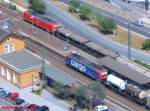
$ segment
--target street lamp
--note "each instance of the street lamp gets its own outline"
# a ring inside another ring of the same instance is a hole
[[[128,59],[131,60],[131,29],[132,25],[135,25],[139,27],[143,27],[143,25],[144,27],[143,22],[139,21],[135,21],[133,22],[129,22],[128,25]]]
[[[52,31],[53,35],[53,39],[54,39],[54,35],[55,31],[54,30]]]
[[[32,75],[32,93],[33,91],[33,73]]]
[[[131,57],[131,35],[130,30],[131,32],[131,27],[132,23],[130,22],[128,25],[128,58],[130,61]]]
[[[66,44],[64,48],[64,50],[67,50],[69,45],[69,41],[68,36],[71,34],[67,34],[65,35],[66,37]]]
[[[47,35],[48,41],[50,41],[49,32],[48,28],[46,31],[47,31]]]

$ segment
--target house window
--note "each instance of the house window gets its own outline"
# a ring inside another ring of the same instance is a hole
[[[15,73],[13,73],[13,83],[16,84],[17,84],[17,77]]]
[[[10,44],[9,47],[9,52],[13,52],[14,50],[14,45]]]
[[[6,67],[2,66],[1,69],[2,67],[2,76],[5,77],[6,77],[7,71]]]
[[[4,49],[5,53],[10,53],[14,51],[14,45],[12,44],[7,44],[9,45],[5,45]]]
[[[7,70],[7,77],[6,77],[9,82],[11,78],[10,73],[8,68]]]
[[[5,49],[5,53],[8,53],[9,52],[9,48],[6,44]]]
[[[3,76],[3,66],[1,66],[1,76]]]

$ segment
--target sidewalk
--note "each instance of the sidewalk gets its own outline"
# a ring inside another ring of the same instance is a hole
[[[17,92],[19,93],[21,98],[22,98],[27,102],[36,104],[41,106],[44,105],[48,106],[50,110],[51,111],[67,111],[68,107],[70,107],[70,105],[61,100],[60,100],[56,98],[51,94],[49,93],[45,90],[43,92],[42,97],[36,95],[31,92],[31,87],[26,88],[22,89],[20,89],[6,81],[7,80],[1,79],[0,80],[0,87],[1,87],[12,92]]]

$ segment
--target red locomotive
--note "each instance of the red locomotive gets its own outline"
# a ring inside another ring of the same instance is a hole
[[[37,13],[32,10],[27,10],[29,11],[25,11],[23,14],[23,19],[26,21],[36,25],[50,32],[54,33],[58,30],[57,29],[59,26],[58,22],[52,19],[47,16],[44,16]]]

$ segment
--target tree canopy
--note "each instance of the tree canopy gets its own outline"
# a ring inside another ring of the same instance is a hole
[[[79,11],[80,13],[80,18],[84,20],[90,20],[90,18],[92,15],[93,11],[89,8],[85,6],[81,6],[83,7],[80,7]]]
[[[108,34],[113,33],[113,29],[114,31],[117,27],[113,20],[105,18],[98,18],[98,23],[100,32],[105,33],[103,34]]]
[[[76,9],[80,7],[80,0],[70,0],[70,5],[76,8]]]
[[[106,94],[103,87],[101,83],[97,81],[95,81],[91,83],[88,87],[88,89],[92,91],[93,93],[93,97],[95,97],[99,98],[103,100],[105,98]]]
[[[146,39],[143,44],[142,47],[142,49],[146,50],[150,50],[150,39]]]
[[[70,3],[69,11],[72,12],[79,12],[77,10],[79,9],[80,5],[80,0],[70,0],[70,1],[69,5]]]
[[[92,107],[98,104],[102,104],[104,99],[106,95],[106,94],[102,85],[99,81],[95,81],[93,82],[87,86],[83,85],[77,90],[76,91],[75,98],[76,96],[77,105],[80,107],[88,107],[86,106],[90,107],[92,106]]]
[[[46,6],[44,2],[41,0],[29,0],[29,1],[30,6],[28,7],[38,13],[43,14],[44,14],[46,10]]]

